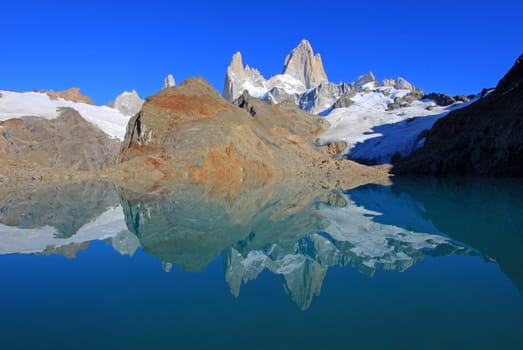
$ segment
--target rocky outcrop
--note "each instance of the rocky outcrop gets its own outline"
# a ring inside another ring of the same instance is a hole
[[[194,183],[204,183],[211,188],[221,188],[232,193],[246,188],[259,186],[269,180],[283,179],[289,176],[319,178],[336,186],[338,182],[352,181],[366,174],[383,174],[383,170],[372,169],[344,160],[337,161],[322,153],[314,144],[316,137],[323,129],[321,118],[307,114],[290,104],[272,105],[251,97],[246,92],[233,104],[228,103],[202,78],[193,78],[187,80],[177,87],[163,90],[148,98],[141,111],[131,119],[117,161],[119,165],[116,169],[151,169],[146,176],[158,175],[163,182],[172,179],[185,179]]]
[[[240,97],[236,100],[234,102],[235,105],[247,111],[251,116],[255,116],[256,115],[256,111],[254,107],[251,102],[251,98],[247,90],[245,90]]]
[[[112,164],[118,151],[119,143],[112,139],[90,123],[83,119],[78,112],[70,108],[61,108],[59,118],[51,120],[35,117],[29,117],[10,119],[0,123],[0,159],[13,161],[15,165],[21,166],[23,164],[35,167],[90,171],[102,169]]]
[[[413,90],[407,94],[401,97],[395,97],[393,101],[387,105],[387,110],[391,111],[392,110],[409,106],[415,101],[421,100],[424,96],[422,91],[417,89]]]
[[[164,81],[163,88],[164,89],[176,86],[175,80],[173,75],[171,74],[169,74],[165,79]]]
[[[424,96],[421,98],[426,99],[433,100],[437,105],[442,106],[448,106],[453,104],[456,103],[456,99],[451,96],[445,94],[439,93],[430,93]]]
[[[342,95],[335,103],[333,107],[334,108],[346,108],[352,105],[353,103],[352,98],[357,95],[356,91],[352,90]]]
[[[398,79],[384,79],[382,83],[382,86],[387,87],[392,87],[396,89],[403,90],[416,90],[416,88],[409,82],[403,78],[401,77],[396,78]]]
[[[49,99],[55,100],[59,98],[70,101],[75,102],[79,102],[94,105],[92,99],[88,96],[86,96],[81,93],[79,88],[75,87],[68,88],[70,89],[60,91],[46,90],[40,91],[47,94],[51,98]]]
[[[118,110],[125,115],[132,116],[140,110],[142,106],[145,101],[141,99],[136,91],[132,90],[133,91],[126,91],[119,95],[114,101],[107,105]]]
[[[328,80],[326,73],[325,73],[321,57],[319,53],[315,55],[309,41],[303,39],[296,48],[289,53],[285,59],[284,64],[283,74],[292,76],[303,83],[307,89],[314,87],[323,82],[327,82]]]
[[[342,141],[338,141],[334,142],[328,143],[321,148],[322,152],[326,153],[332,156],[336,156],[344,152],[347,147],[348,146],[346,142]]]
[[[358,90],[368,89],[372,89],[378,86],[379,86],[379,84],[376,78],[372,72],[367,72],[369,73],[359,76],[358,77],[355,83],[355,89]]]
[[[396,163],[393,170],[396,174],[474,175],[523,176],[523,98],[523,55],[518,59],[513,67],[499,83],[494,91],[470,105],[450,113],[445,117],[439,119],[427,134],[424,146]]]
[[[343,96],[353,92],[353,86],[350,84],[342,83],[336,84],[328,82],[323,82],[314,88],[309,90],[299,97],[298,107],[306,112],[316,114],[321,114],[330,110],[337,101]]]

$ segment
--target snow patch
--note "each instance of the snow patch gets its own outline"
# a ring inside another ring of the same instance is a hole
[[[0,100],[0,121],[27,116],[33,116],[40,117],[51,120],[59,116],[58,108],[68,107],[74,109],[80,113],[84,119],[96,126],[111,137],[123,140],[130,116],[125,115],[115,109],[105,106],[95,106],[83,103],[78,103],[61,99],[51,100],[47,94],[38,92],[17,92],[0,90],[2,97]]]

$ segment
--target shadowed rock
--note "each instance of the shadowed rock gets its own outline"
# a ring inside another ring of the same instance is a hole
[[[437,121],[428,133],[423,147],[417,150],[407,157],[399,160],[395,164],[393,172],[397,174],[471,175],[518,176],[523,176],[523,55],[516,62],[514,66],[498,84],[496,90],[468,106],[452,112]]]

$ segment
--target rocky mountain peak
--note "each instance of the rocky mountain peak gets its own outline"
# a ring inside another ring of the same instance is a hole
[[[355,89],[357,90],[364,89],[368,87],[376,87],[380,84],[377,81],[376,77],[374,76],[373,72],[369,71],[368,73],[360,76],[359,75],[355,84]]]
[[[395,79],[384,79],[382,83],[383,86],[388,87],[392,87],[396,89],[411,90],[416,90],[416,88],[409,82],[405,79],[401,77],[399,77]]]
[[[144,102],[139,96],[135,90],[129,91],[125,91],[118,96],[113,102],[108,103],[108,106],[114,108],[118,110],[125,115],[132,116],[139,112]]]
[[[320,54],[315,55],[311,45],[307,40],[303,39],[297,47],[288,54],[284,62],[283,74],[289,75],[304,83],[307,89],[316,86],[322,82],[329,81],[325,72]]]
[[[518,58],[513,66],[510,70],[499,82],[496,88],[496,94],[502,94],[507,93],[512,90],[519,86],[523,80],[523,54]]]
[[[78,87],[72,87],[62,91],[44,90],[40,91],[47,94],[51,100],[56,100],[60,98],[65,100],[74,102],[79,103],[84,103],[94,105],[92,99],[88,96],[83,95]]]
[[[172,74],[168,74],[164,81],[163,88],[163,89],[176,86],[175,80],[173,75]]]
[[[230,64],[228,70],[237,74],[241,74],[244,70],[242,56],[241,52],[237,51],[232,57],[231,63]]]

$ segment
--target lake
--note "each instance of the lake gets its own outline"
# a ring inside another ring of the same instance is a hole
[[[60,186],[15,195],[3,200],[0,210],[0,341],[3,349],[135,349],[144,348],[203,349],[523,349],[523,182],[518,180],[430,179],[397,179],[391,186],[367,185],[344,192],[310,193],[282,184],[246,193],[218,193],[202,186],[178,188],[170,192],[147,194],[96,182]]]

